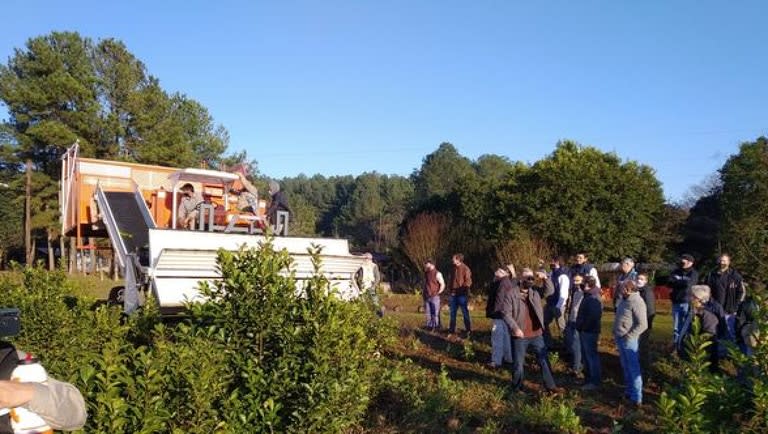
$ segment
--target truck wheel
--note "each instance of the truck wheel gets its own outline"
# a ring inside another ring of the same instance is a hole
[[[109,304],[118,304],[122,305],[124,301],[124,297],[125,287],[123,286],[116,286],[111,289],[109,294],[108,301]]]

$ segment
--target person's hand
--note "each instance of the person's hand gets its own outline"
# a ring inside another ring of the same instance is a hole
[[[513,333],[514,337],[521,338],[525,337],[524,336],[523,331],[520,329],[518,328],[513,331]]]
[[[33,385],[28,383],[21,383],[12,381],[0,380],[0,408],[10,408],[22,406],[31,401],[34,396],[35,390]]]

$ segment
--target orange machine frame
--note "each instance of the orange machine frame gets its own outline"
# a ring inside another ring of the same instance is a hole
[[[139,191],[149,207],[150,213],[158,228],[172,228],[172,182],[169,177],[181,169],[169,167],[77,157],[75,152],[70,160],[62,163],[69,168],[62,168],[62,198],[67,205],[62,211],[62,228],[64,235],[78,237],[78,248],[85,248],[81,243],[82,237],[108,237],[103,225],[97,225],[98,217],[93,195],[97,185],[108,191]],[[205,199],[213,203],[227,214],[226,218],[239,214],[236,208],[236,198],[230,196],[229,203],[224,203],[224,185],[191,182],[197,191],[201,191]],[[257,216],[265,216],[265,202],[260,200]],[[237,222],[241,226],[248,222]],[[217,215],[219,219],[225,216]]]

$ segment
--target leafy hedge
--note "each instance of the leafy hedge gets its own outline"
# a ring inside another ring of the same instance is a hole
[[[728,343],[728,359],[722,372],[715,374],[709,372],[710,363],[708,353],[711,342],[710,336],[701,332],[698,319],[693,322],[693,336],[688,344],[689,360],[681,360],[676,365],[674,384],[667,384],[658,401],[660,427],[666,432],[685,433],[708,433],[712,432],[735,433],[768,433],[768,339],[768,307],[764,293],[758,293],[754,295],[758,308],[755,320],[757,327],[757,344],[751,357],[744,356],[736,346]]]
[[[74,383],[84,394],[90,412],[85,432],[179,433],[244,432],[339,432],[358,423],[366,411],[373,384],[373,368],[383,327],[365,302],[341,302],[329,294],[327,281],[318,276],[306,283],[303,296],[296,295],[294,277],[280,274],[292,261],[287,253],[274,250],[269,243],[258,250],[243,250],[237,253],[219,252],[219,265],[224,279],[212,286],[204,285],[201,291],[211,299],[209,303],[190,306],[188,316],[176,324],[165,324],[152,306],[122,322],[119,309],[107,306],[94,307],[94,301],[69,295],[77,292],[63,273],[32,269],[23,270],[23,279],[0,278],[0,299],[5,306],[18,306],[22,311],[22,332],[13,342],[20,348],[38,355],[52,376]]]

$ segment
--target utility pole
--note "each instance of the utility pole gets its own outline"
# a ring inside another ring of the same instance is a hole
[[[25,198],[25,238],[26,266],[32,266],[33,264],[34,253],[32,249],[31,230],[31,195],[32,161],[31,159],[26,159],[26,175]]]

